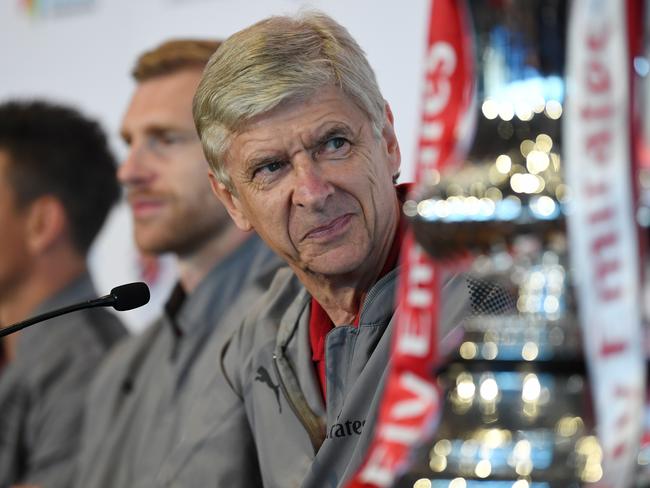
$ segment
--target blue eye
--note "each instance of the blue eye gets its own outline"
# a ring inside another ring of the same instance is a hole
[[[343,158],[347,156],[351,149],[351,144],[349,140],[341,136],[330,136],[325,139],[316,152],[317,156],[336,159]]]
[[[271,161],[260,165],[254,169],[253,174],[253,178],[268,178],[282,170],[286,165],[285,161],[277,160],[279,161]]]
[[[266,165],[262,168],[260,168],[264,170],[271,173],[275,172],[282,168],[283,164],[282,162],[276,161],[278,162],[273,162]]]
[[[326,142],[324,148],[326,152],[335,151],[342,148],[347,142],[347,140],[341,137],[333,137]]]

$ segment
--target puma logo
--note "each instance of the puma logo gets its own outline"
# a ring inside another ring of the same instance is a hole
[[[265,384],[274,392],[278,405],[280,414],[282,411],[281,409],[279,385],[274,384],[269,373],[265,367],[259,366],[257,372],[257,376],[255,377],[255,381],[259,381],[264,384]]]

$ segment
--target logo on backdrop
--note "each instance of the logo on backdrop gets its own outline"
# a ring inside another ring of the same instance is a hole
[[[61,17],[94,11],[98,0],[18,0],[20,9],[28,16],[36,18]]]

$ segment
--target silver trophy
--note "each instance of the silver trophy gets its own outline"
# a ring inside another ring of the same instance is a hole
[[[473,314],[461,324],[462,334],[450,350],[448,362],[437,374],[446,392],[441,421],[434,440],[419,451],[415,463],[399,486],[460,488],[476,486],[505,487],[576,487],[599,481],[602,476],[602,453],[594,432],[589,389],[581,349],[580,327],[577,321],[569,271],[562,201],[555,195],[552,182],[560,169],[551,167],[537,174],[546,187],[537,193],[523,194],[504,184],[485,184],[485,191],[493,197],[473,195],[470,189],[477,181],[475,166],[470,186],[461,184],[465,171],[437,184],[435,193],[419,201],[413,219],[416,236],[437,256],[448,257],[461,249],[470,249],[477,255],[465,275],[472,302]],[[507,182],[518,173],[508,172]],[[489,174],[490,166],[481,170]],[[450,255],[440,254],[446,248]]]
[[[437,375],[445,393],[441,420],[434,438],[415,451],[410,467],[395,485],[422,488],[545,488],[571,488],[598,482],[603,476],[603,452],[595,435],[590,390],[584,362],[571,273],[567,262],[566,205],[571,196],[562,176],[561,127],[564,96],[564,63],[567,2],[558,1],[470,2],[477,47],[478,109],[475,141],[461,170],[447,175],[430,174],[430,183],[420,187],[418,197],[405,203],[404,211],[411,219],[417,240],[433,256],[446,261],[470,252],[474,257],[465,274],[473,312],[450,337],[447,360]]]

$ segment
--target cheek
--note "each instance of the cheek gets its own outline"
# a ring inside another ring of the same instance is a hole
[[[6,238],[0,239],[0,267],[4,269],[18,268],[27,252],[27,243],[22,232],[21,226],[16,222],[6,219],[0,217],[3,227],[6,232]]]
[[[271,247],[278,247],[286,251],[288,246],[292,247],[291,240],[289,236],[292,219],[290,207],[286,204],[287,200],[281,195],[275,195],[268,193],[255,195],[255,197],[246,199],[242,204],[242,210],[252,224],[254,229],[268,242],[276,245]]]
[[[377,175],[366,175],[365,181],[360,181],[351,194],[356,198],[359,203],[363,215],[365,228],[371,239],[377,237],[375,234],[383,231],[382,222],[388,220],[391,213],[394,212],[394,187],[391,179],[382,178]]]
[[[288,224],[288,217],[285,206],[278,200],[271,198],[263,198],[256,202],[255,207],[251,209],[251,213],[256,217],[255,219],[260,227],[264,227],[270,235],[278,236],[285,229]]]
[[[168,184],[175,194],[181,198],[191,200],[203,200],[206,194],[212,194],[210,183],[207,170],[203,165],[196,164],[192,165],[185,165],[185,167],[176,167],[168,173]]]

